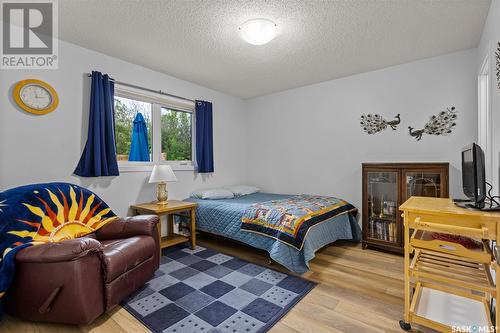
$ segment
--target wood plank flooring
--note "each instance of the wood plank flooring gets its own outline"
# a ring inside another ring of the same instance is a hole
[[[271,333],[301,333],[346,332],[350,333],[371,332],[403,332],[400,328],[398,322],[403,316],[403,258],[400,256],[368,249],[363,251],[360,245],[340,242],[324,248],[317,252],[316,258],[311,262],[311,270],[302,277],[318,282],[318,286],[314,289],[271,329]],[[131,333],[150,332],[122,308],[118,307],[102,316],[91,325],[77,326],[47,324],[24,322],[8,316],[0,323],[0,333]],[[200,245],[210,247],[219,251],[242,258],[251,262],[285,271],[283,267],[275,263],[270,266],[265,252],[216,238],[201,236],[199,240]],[[413,332],[431,332],[430,330],[413,328]]]

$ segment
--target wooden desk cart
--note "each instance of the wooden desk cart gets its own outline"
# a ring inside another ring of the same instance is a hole
[[[497,294],[500,276],[497,262],[490,248],[490,241],[496,241],[500,236],[500,213],[488,212],[459,208],[450,199],[415,197],[411,197],[399,208],[403,211],[404,223],[404,272],[405,276],[404,289],[404,320],[400,321],[401,329],[410,330],[412,322],[443,332],[494,332],[490,307]],[[435,239],[431,236],[432,232],[437,232],[470,237],[481,241],[481,247],[477,249],[469,249],[458,243]],[[495,322],[500,323],[498,306],[494,314]],[[490,269],[495,271],[496,281],[491,276]]]

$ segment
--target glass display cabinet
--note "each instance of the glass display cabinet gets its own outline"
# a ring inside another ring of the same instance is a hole
[[[363,199],[362,216],[363,238],[362,244],[364,248],[371,246],[395,252],[403,253],[404,247],[402,234],[403,228],[401,214],[398,207],[412,196],[441,197],[448,197],[448,181],[449,163],[365,163],[362,165],[363,171]]]

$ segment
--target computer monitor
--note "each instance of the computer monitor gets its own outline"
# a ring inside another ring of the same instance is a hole
[[[484,158],[484,153],[480,146],[474,143],[467,146],[462,149],[462,173],[463,191],[466,197],[471,201],[473,206],[477,208],[484,208],[485,204],[486,194],[485,165]]]

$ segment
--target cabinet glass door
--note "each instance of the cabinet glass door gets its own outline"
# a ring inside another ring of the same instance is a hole
[[[381,172],[369,171],[367,174],[367,218],[367,237],[371,239],[386,243],[399,243],[399,234],[400,236],[398,221],[398,196],[399,186],[398,182],[399,176],[399,171],[387,171]]]
[[[403,203],[412,196],[435,197],[446,197],[447,195],[443,186],[443,176],[439,170],[425,170],[413,171],[409,170],[404,172],[404,176]]]

